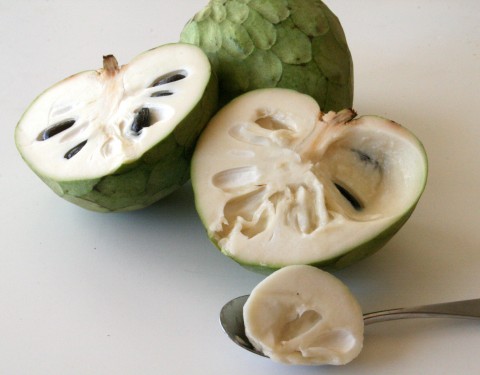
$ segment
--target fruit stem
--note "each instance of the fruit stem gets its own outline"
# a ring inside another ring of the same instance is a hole
[[[338,125],[346,124],[347,123],[356,117],[357,113],[353,109],[347,108],[338,112],[331,111],[327,113],[321,113],[319,120],[325,124],[322,126],[316,125],[310,135],[304,139],[297,149],[297,152],[301,155],[303,160],[318,160],[318,155],[322,155],[331,143],[336,140],[341,131]]]
[[[340,111],[336,113],[334,112],[330,112],[324,115],[322,119],[324,121],[330,124],[331,125],[344,124],[350,121],[357,116],[357,114],[354,109],[348,108]]]
[[[112,55],[105,55],[107,56],[103,56],[103,66],[104,70],[108,76],[109,75],[113,76],[120,70],[119,67],[118,62],[114,56]]]

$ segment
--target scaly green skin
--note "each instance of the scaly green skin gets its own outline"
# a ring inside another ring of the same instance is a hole
[[[351,56],[342,27],[337,17],[319,0],[210,0],[209,4],[189,21],[181,33],[180,41],[198,45],[208,56],[219,78],[221,104],[223,105],[238,95],[258,88],[275,87],[290,88],[312,96],[319,104],[322,111],[337,110],[351,107],[353,100],[353,65]]]
[[[190,162],[196,142],[202,130],[218,107],[218,83],[213,73],[202,98],[202,99],[171,133],[133,163],[124,165],[109,175],[94,179],[75,181],[56,181],[38,173],[30,166],[35,173],[57,194],[63,198],[84,208],[100,212],[129,211],[143,208],[154,203],[183,185],[190,177]]]

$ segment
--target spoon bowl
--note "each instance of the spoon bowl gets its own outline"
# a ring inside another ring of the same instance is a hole
[[[233,299],[226,303],[221,310],[220,315],[220,321],[223,329],[233,342],[245,349],[256,354],[266,357],[262,352],[257,350],[250,342],[245,333],[245,328],[243,314],[243,307],[250,295],[245,295]]]
[[[405,308],[399,308],[367,313],[363,315],[365,325],[381,322],[395,320],[411,318],[451,318],[480,319],[480,299],[467,300]],[[245,328],[243,316],[243,307],[250,295],[245,295],[233,299],[226,303],[222,308],[220,314],[220,322],[225,332],[234,343],[247,350],[255,354],[265,357],[268,357],[255,348],[250,342],[245,333]]]

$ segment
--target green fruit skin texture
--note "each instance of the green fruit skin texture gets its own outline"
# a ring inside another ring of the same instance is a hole
[[[208,56],[214,69],[218,75],[220,88],[220,104],[224,105],[232,99],[245,92],[260,88],[276,87],[289,88],[310,95],[317,101],[324,112],[332,110],[336,111],[353,106],[353,63],[343,29],[338,19],[325,4],[318,0],[210,0],[207,6],[193,17],[185,26],[179,39],[183,42],[198,45]]]
[[[190,162],[196,142],[201,132],[218,107],[218,81],[213,73],[204,93],[203,97],[191,111],[174,129],[170,134],[132,163],[123,165],[114,172],[100,178],[77,181],[58,181],[39,174],[30,166],[35,173],[59,196],[79,206],[89,210],[100,212],[116,212],[137,210],[151,205],[180,187],[190,179]]]

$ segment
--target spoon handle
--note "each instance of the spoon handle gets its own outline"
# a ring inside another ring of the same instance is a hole
[[[480,299],[471,299],[473,300],[468,300],[444,303],[406,308],[400,308],[380,311],[364,314],[364,321],[365,325],[386,321],[411,318],[439,317],[480,319]]]

